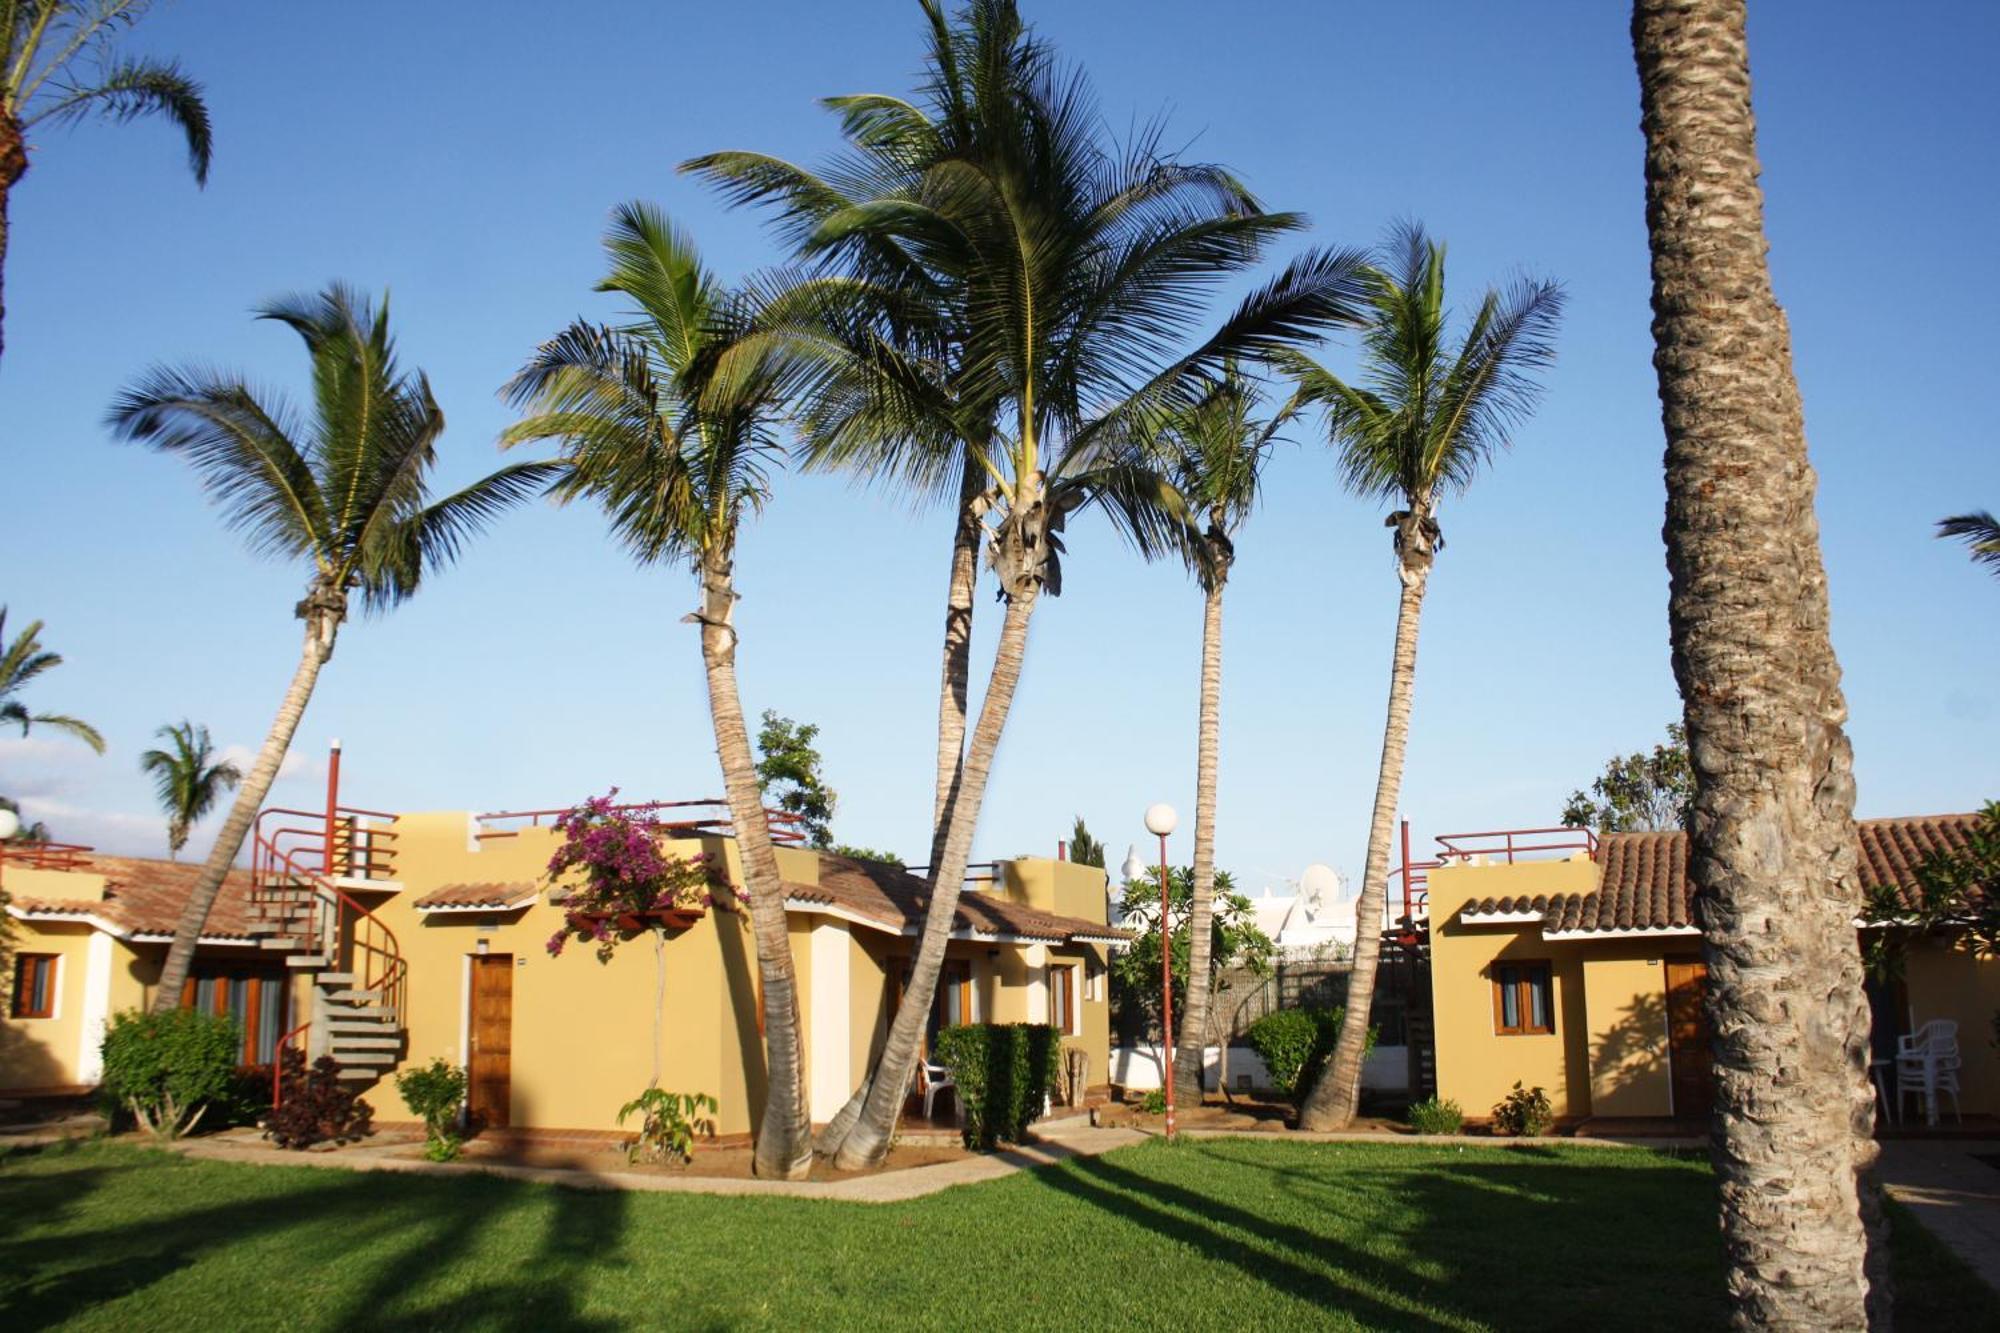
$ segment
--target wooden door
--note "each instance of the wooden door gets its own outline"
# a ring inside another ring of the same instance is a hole
[[[1664,961],[1672,1089],[1673,1115],[1682,1118],[1706,1116],[1713,1106],[1713,1058],[1710,1030],[1704,1008],[1707,969],[1701,960],[1692,958],[1669,958]]]
[[[469,1007],[469,1068],[468,1114],[476,1128],[501,1128],[509,1125],[511,1069],[511,1015],[513,959],[509,954],[472,956]]]

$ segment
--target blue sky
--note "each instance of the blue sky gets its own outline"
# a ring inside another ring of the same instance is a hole
[[[164,835],[135,760],[157,725],[191,716],[232,746],[261,741],[295,659],[301,571],[250,559],[179,463],[110,442],[101,417],[117,388],[156,360],[210,362],[296,395],[304,366],[293,335],[246,317],[257,301],[336,278],[390,291],[405,361],[428,371],[448,418],[443,481],[489,469],[508,413],[494,392],[538,342],[578,314],[600,315],[598,236],[612,204],[649,197],[690,225],[714,266],[731,277],[779,258],[756,216],[728,211],[673,166],[698,151],[743,146],[813,161],[835,144],[820,95],[913,87],[921,33],[912,3],[280,5],[181,2],[148,17],[131,46],[178,57],[205,85],[217,132],[210,186],[196,190],[169,127],[89,125],[44,133],[13,200],[0,406],[0,598],[68,659],[28,701],[96,721],[112,744],[101,760],[56,736],[0,741],[0,784],[70,839],[157,853]],[[1463,297],[1524,269],[1567,284],[1568,316],[1544,405],[1509,453],[1443,514],[1448,539],[1426,613],[1404,806],[1419,834],[1544,824],[1611,753],[1650,745],[1678,710],[1667,653],[1659,418],[1652,372],[1637,93],[1619,4],[1033,3],[1028,18],[1091,73],[1114,128],[1162,114],[1190,155],[1231,164],[1270,205],[1309,212],[1316,244],[1371,242],[1394,217],[1417,217],[1450,243],[1450,284]],[[2000,585],[1929,532],[1940,515],[2000,505],[1985,318],[2000,301],[1992,52],[2000,48],[2000,8],[1979,4],[1843,5],[1758,6],[1751,41],[1774,266],[1803,386],[1864,817],[1969,808],[2000,793]],[[279,799],[311,803],[327,738],[344,739],[348,796],[371,808],[488,810],[563,805],[608,786],[670,800],[719,792],[686,577],[632,568],[589,509],[517,511],[406,607],[349,625],[306,718]],[[1301,429],[1269,473],[1269,500],[1243,532],[1228,604],[1219,861],[1253,889],[1323,860],[1358,875],[1380,739],[1395,583],[1380,510],[1339,493],[1324,445]],[[923,855],[948,521],[832,478],[785,475],[739,557],[744,702],[819,723],[842,839]],[[1192,809],[1200,596],[1177,567],[1147,567],[1088,522],[1074,536],[1063,598],[1044,604],[979,833],[979,857],[1050,851],[1078,812],[1120,855],[1155,799]],[[986,588],[979,604],[978,661],[999,618]]]

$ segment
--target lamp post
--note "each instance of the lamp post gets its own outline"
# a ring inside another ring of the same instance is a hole
[[[1155,803],[1147,809],[1144,819],[1147,830],[1160,838],[1161,938],[1162,966],[1162,1031],[1163,1047],[1161,1064],[1164,1096],[1165,1134],[1170,1142],[1176,1133],[1176,1115],[1173,1060],[1174,1052],[1171,988],[1172,983],[1169,876],[1166,841],[1177,825],[1177,813],[1167,803]]]
[[[12,810],[0,806],[0,887],[4,887],[3,877],[7,843],[20,833],[22,824],[17,814]]]

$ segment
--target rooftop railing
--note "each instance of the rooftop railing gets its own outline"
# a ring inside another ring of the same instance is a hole
[[[735,837],[734,823],[726,801],[714,798],[688,801],[627,803],[610,807],[614,813],[653,815],[671,836],[692,838],[706,836]],[[475,836],[481,840],[517,836],[521,829],[537,827],[570,813],[575,807],[493,812],[474,817],[484,828]],[[791,812],[765,808],[772,841],[784,845],[802,845],[806,840],[803,816]],[[493,828],[494,824],[513,824],[511,828]]]

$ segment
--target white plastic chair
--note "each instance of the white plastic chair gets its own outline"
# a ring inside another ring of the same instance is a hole
[[[940,1091],[953,1089],[956,1103],[955,1084],[946,1066],[926,1061],[919,1065],[923,1103],[923,1116],[927,1121],[931,1118],[935,1098]]]
[[[1957,1023],[1951,1020],[1932,1020],[1899,1041],[1895,1064],[1898,1108],[1910,1093],[1918,1093],[1923,1099],[1927,1126],[1938,1124],[1938,1093],[1947,1093],[1951,1096],[1955,1120],[1962,1123],[1959,1101],[1959,1071],[1963,1065],[1956,1037]]]

